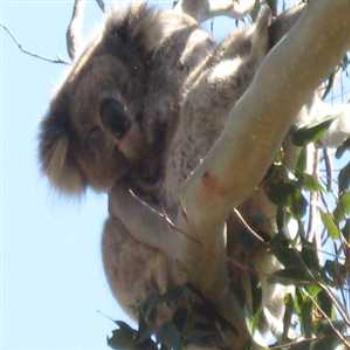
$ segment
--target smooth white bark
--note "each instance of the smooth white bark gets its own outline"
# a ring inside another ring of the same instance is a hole
[[[340,60],[350,45],[350,0],[313,0],[309,5],[297,23],[278,45],[267,56],[250,87],[237,104],[231,114],[226,127],[220,138],[202,164],[198,167],[188,183],[181,197],[181,202],[191,220],[191,224],[202,236],[203,241],[207,241],[211,234],[206,228],[215,225],[221,225],[230,209],[244,200],[259,183],[272,160],[288,129],[302,106],[310,97],[321,81]]]

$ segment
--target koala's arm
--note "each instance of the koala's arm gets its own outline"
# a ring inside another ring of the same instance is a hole
[[[184,240],[190,240],[187,236],[176,229],[161,212],[144,202],[129,190],[129,188],[123,184],[116,184],[109,195],[109,208],[110,216],[121,220],[134,239],[145,245],[158,250],[165,254],[168,258],[180,261],[184,245],[197,244],[194,242],[184,242]]]

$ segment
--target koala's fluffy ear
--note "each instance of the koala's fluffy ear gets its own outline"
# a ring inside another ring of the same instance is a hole
[[[48,114],[41,123],[40,130],[40,135],[39,154],[42,170],[48,177],[51,183],[59,190],[65,193],[74,194],[78,194],[85,190],[86,185],[78,165],[74,156],[73,141],[73,137],[69,121],[68,99],[62,95],[57,97],[51,104]]]

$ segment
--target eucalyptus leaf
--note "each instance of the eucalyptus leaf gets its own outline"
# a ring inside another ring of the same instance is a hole
[[[303,188],[304,189],[313,192],[324,192],[326,191],[323,185],[313,176],[309,174],[305,173],[304,173],[299,176],[298,175],[299,181],[300,181]]]
[[[299,219],[303,218],[306,213],[308,203],[301,191],[302,190],[298,190],[293,192],[290,197],[290,208],[292,213],[294,217]]]
[[[324,225],[332,239],[339,239],[341,235],[340,231],[335,222],[332,214],[324,212],[320,210],[321,219]]]
[[[339,172],[338,179],[339,192],[341,193],[349,189],[350,187],[350,163],[349,163]]]
[[[320,272],[320,265],[317,253],[317,247],[315,242],[313,243],[307,242],[309,241],[305,241],[304,240],[301,254],[303,260],[309,269],[316,273]]]
[[[288,333],[291,326],[292,321],[292,317],[294,310],[294,305],[293,298],[291,294],[288,294],[285,299],[285,310],[283,320],[283,330],[282,339],[287,339],[288,337]]]
[[[324,337],[324,338],[317,340],[313,342],[310,350],[335,350],[337,346],[341,343],[339,338],[337,336],[333,335],[333,336]]]
[[[332,318],[333,309],[333,305],[332,301],[326,292],[327,291],[322,290],[317,296],[317,301],[322,310],[326,313],[328,317]]]
[[[182,348],[181,338],[181,334],[174,324],[170,322],[166,322],[168,323],[163,324],[159,330],[156,335],[158,341],[166,345],[173,350],[181,350]]]
[[[297,159],[295,170],[296,174],[304,174],[306,168],[307,158],[307,154],[306,147],[303,147],[300,152]]]
[[[342,157],[344,153],[348,150],[350,150],[350,138],[349,138],[346,140],[337,148],[336,153],[335,155],[338,159]]]
[[[279,270],[274,273],[270,276],[270,280],[273,282],[277,282],[284,285],[292,285],[303,286],[311,284],[315,282],[314,279],[307,271],[296,268],[287,268],[285,269]]]
[[[350,215],[350,192],[345,192],[340,195],[338,202],[333,214],[336,222],[340,222],[340,221],[345,219],[346,218]]]
[[[297,146],[304,146],[308,144],[308,143],[320,141],[334,120],[335,116],[328,116],[325,120],[320,123],[314,124],[297,129],[292,135],[292,142]]]
[[[343,228],[342,229],[342,233],[345,239],[348,240],[349,240],[350,236],[350,219],[347,219],[345,222],[345,224]]]
[[[107,343],[112,349],[121,350],[119,349],[128,350],[137,350],[139,349],[136,341],[136,331],[131,328],[130,326],[123,322],[119,321],[115,322],[119,327],[119,329],[117,329],[112,332],[112,336],[107,338]]]
[[[312,336],[313,329],[312,316],[313,305],[312,300],[308,299],[304,301],[304,302],[301,309],[301,324],[303,332],[303,333],[308,338]]]

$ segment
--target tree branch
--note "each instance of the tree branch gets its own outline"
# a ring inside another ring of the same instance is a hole
[[[181,202],[190,220],[188,224],[180,217],[179,222],[198,234],[203,244],[215,247],[217,228],[221,227],[231,209],[243,201],[259,183],[273,159],[274,153],[281,143],[286,133],[301,107],[310,97],[321,81],[340,60],[350,45],[350,0],[315,0],[310,3],[297,23],[280,43],[267,56],[250,87],[236,105],[220,138],[188,182],[181,196]],[[207,275],[198,263],[196,275]],[[323,24],[327,22],[327,31]]]
[[[47,62],[57,64],[69,64],[68,62],[59,58],[54,59],[43,56],[40,55],[27,50],[28,49],[23,48],[22,44],[16,39],[15,35],[11,32],[9,28],[2,24],[0,24],[0,26],[8,35],[22,53],[37,59]]]

